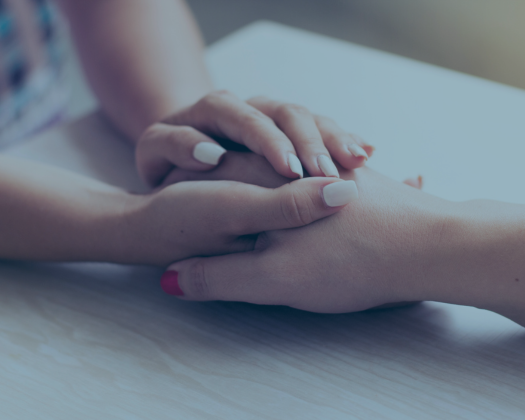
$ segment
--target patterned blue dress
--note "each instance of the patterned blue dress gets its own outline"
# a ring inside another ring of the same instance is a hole
[[[56,10],[47,0],[0,0],[0,149],[35,133],[63,117],[67,100],[67,92],[64,81],[63,69],[64,57],[61,39],[64,27]]]

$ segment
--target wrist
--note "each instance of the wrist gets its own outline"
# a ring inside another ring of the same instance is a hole
[[[98,221],[97,228],[99,232],[99,245],[102,255],[99,259],[104,261],[121,264],[150,264],[148,257],[151,244],[145,244],[145,235],[147,228],[148,220],[145,219],[144,214],[152,195],[137,195],[123,192],[120,194],[116,194],[108,199],[106,209]]]
[[[141,196],[136,196],[119,189],[108,188],[104,191],[86,191],[86,202],[90,204],[85,209],[84,223],[78,223],[79,231],[75,234],[81,241],[71,241],[78,244],[78,250],[79,260],[131,264],[133,260],[130,255],[129,230],[134,227],[129,225],[130,216],[141,201]]]
[[[170,225],[176,220],[176,210],[171,202],[163,200],[164,194],[160,191],[155,193],[146,195],[130,195],[121,198],[115,206],[113,213],[108,219],[109,224],[113,227],[113,235],[114,241],[111,246],[114,250],[112,257],[114,262],[125,264],[155,265],[164,267],[179,257],[176,240],[172,240]]]
[[[433,251],[431,269],[425,283],[427,295],[423,299],[477,307],[499,313],[523,324],[522,315],[525,308],[525,215],[523,206],[483,200],[477,200],[461,203],[450,203],[450,212],[443,219],[443,226],[440,237]]]

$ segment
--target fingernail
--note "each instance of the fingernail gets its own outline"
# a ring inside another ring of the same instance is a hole
[[[346,181],[334,182],[328,185],[323,188],[323,197],[326,204],[331,207],[335,207],[345,205],[353,201],[358,199],[358,192],[357,187],[355,181],[349,180],[351,181]]]
[[[348,148],[353,155],[357,157],[363,157],[367,160],[369,157],[365,150],[363,148],[356,144],[352,144],[348,146]]]
[[[193,153],[194,158],[199,161],[203,163],[213,165],[217,165],[221,156],[226,153],[226,149],[216,144],[207,142],[202,142],[197,144],[194,148]]]
[[[288,160],[289,166],[292,172],[296,174],[301,178],[303,178],[303,169],[300,160],[294,155],[290,153],[289,156]]]
[[[339,177],[339,174],[337,169],[335,165],[331,159],[328,156],[324,155],[320,155],[318,158],[318,163],[321,170],[325,176],[330,177]]]
[[[172,295],[179,296],[184,296],[184,294],[178,283],[178,272],[174,271],[166,271],[161,278],[161,286],[165,293]]]

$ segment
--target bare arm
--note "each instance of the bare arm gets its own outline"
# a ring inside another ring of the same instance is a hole
[[[72,32],[88,79],[104,110],[116,126],[135,142],[148,126],[185,106],[192,104],[211,90],[211,83],[203,59],[203,45],[198,29],[184,0],[58,0],[71,25]]]
[[[52,167],[23,160],[9,158],[0,155],[0,259],[49,260],[88,260],[115,261],[119,259],[118,237],[125,207],[130,201],[130,196],[123,191],[103,183]]]
[[[461,203],[453,203],[455,218],[446,220],[437,254],[429,258],[429,273],[424,283],[425,299],[470,306],[493,311],[505,316],[525,326],[525,206],[489,200],[474,200]]]
[[[149,195],[134,195],[104,183],[53,167],[0,155],[0,259],[52,261],[101,261],[165,266],[174,261],[197,255],[212,255],[243,251],[255,246],[255,233],[275,229],[297,227],[337,212],[354,197],[347,195],[355,189],[355,182],[348,183],[332,178],[309,178],[275,189],[264,188],[243,183],[223,181],[205,182],[183,182],[165,188]]]

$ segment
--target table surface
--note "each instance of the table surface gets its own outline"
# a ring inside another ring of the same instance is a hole
[[[313,314],[282,307],[265,307],[239,303],[188,303],[164,295],[159,286],[160,270],[147,267],[130,267],[99,263],[51,264],[1,263],[0,268],[0,418],[5,419],[369,419],[525,419],[525,330],[499,316],[479,309],[428,302],[401,309],[338,315]],[[397,179],[421,173],[426,177],[426,191],[451,199],[490,198],[524,203],[525,92],[403,58],[265,22],[249,26],[208,49],[209,64],[217,86],[227,88],[243,97],[260,94],[303,104],[317,112],[333,116],[344,128],[362,135],[378,148],[370,166]],[[136,191],[143,189],[134,170],[132,149],[112,132],[96,113],[44,135],[7,153],[56,164]]]

